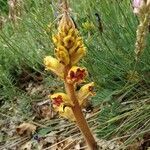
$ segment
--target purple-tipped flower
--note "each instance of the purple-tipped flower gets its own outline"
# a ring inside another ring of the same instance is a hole
[[[141,7],[143,3],[143,0],[133,0],[133,12],[136,14],[138,14]]]

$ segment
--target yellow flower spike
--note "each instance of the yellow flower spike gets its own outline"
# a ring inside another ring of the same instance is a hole
[[[88,74],[86,68],[76,67],[78,66],[74,66],[69,70],[66,80],[67,78],[67,82],[70,83],[74,84],[75,83],[82,83],[87,75]]]
[[[85,85],[81,87],[79,91],[77,91],[77,97],[79,101],[80,106],[82,106],[87,102],[85,101],[89,99],[86,99],[90,96],[96,95],[95,94],[93,91],[94,86],[94,82],[92,82],[90,83]]]
[[[73,106],[73,102],[69,99],[67,94],[59,92],[60,93],[56,93],[52,95],[50,95],[50,99],[51,99],[54,106],[54,107],[58,107],[62,104],[65,106],[71,106],[69,107]]]
[[[80,59],[86,55],[86,48],[84,47],[80,48],[79,48],[77,52],[70,56],[72,57],[70,58],[71,60],[71,64],[74,65],[79,62]]]
[[[64,66],[60,63],[59,62],[56,58],[54,58],[51,56],[46,56],[44,59],[44,63],[46,67],[46,70],[50,70],[56,74],[57,75],[61,77],[62,79],[64,77],[64,73],[63,72]]]
[[[58,34],[60,34],[61,38],[63,36],[59,33],[63,33],[63,35],[67,35],[68,33],[68,29],[69,31],[68,25],[64,26],[63,26],[59,29],[57,30],[59,31]]]

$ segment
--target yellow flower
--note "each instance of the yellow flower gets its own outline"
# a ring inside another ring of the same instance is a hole
[[[75,41],[73,46],[69,49],[69,54],[71,55],[75,53],[75,51],[76,53],[79,48],[84,46],[83,43],[82,39],[83,38],[79,37],[75,39],[77,41]]]
[[[76,38],[78,34],[78,30],[74,28],[72,28],[68,31],[68,35],[73,36],[75,38]]]
[[[52,101],[53,105],[55,111],[59,113],[59,115],[65,118],[70,120],[75,121],[75,117],[74,116],[71,108],[73,105],[72,101],[68,98],[67,94],[63,93],[56,93],[50,96],[50,97]]]
[[[74,121],[75,121],[75,118],[71,108],[69,107],[64,107],[62,104],[59,108],[59,115],[69,120]]]
[[[71,106],[69,107],[73,106],[73,103],[69,98],[67,94],[59,92],[59,93],[52,94],[50,97],[53,103],[53,105],[58,107],[59,106],[63,103],[63,105],[67,106]]]
[[[60,62],[61,63],[64,65],[68,65],[70,61],[69,55],[67,51],[63,46],[59,46],[56,50],[55,48],[55,52],[56,56]]]
[[[67,78],[67,82],[70,83],[74,84],[75,83],[79,83],[83,82],[88,73],[87,72],[86,68],[76,67],[78,66],[74,66],[69,70],[66,80]]]
[[[78,63],[80,59],[86,55],[86,48],[84,47],[82,47],[78,49],[76,53],[72,54],[70,60],[71,60],[71,64],[74,65]]]
[[[64,40],[64,46],[68,49],[72,47],[74,43],[75,40],[74,37],[73,37],[70,35],[69,35],[65,37]]]
[[[53,56],[46,56],[44,59],[44,63],[46,67],[46,70],[50,70],[54,72],[54,73],[62,78],[64,77],[64,75],[63,71],[64,67],[57,59],[52,57]]]
[[[86,102],[87,101],[89,96],[92,96],[96,94],[93,92],[94,84],[94,82],[92,82],[90,83],[85,85],[81,87],[79,91],[77,91],[77,97],[79,101],[80,106],[83,106]]]

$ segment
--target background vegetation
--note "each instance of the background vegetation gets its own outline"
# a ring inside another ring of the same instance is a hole
[[[88,50],[88,54],[82,63],[86,65],[90,73],[90,78],[95,79],[97,95],[92,100],[93,105],[100,107],[100,112],[97,119],[99,125],[96,131],[98,137],[100,138],[123,141],[126,147],[136,141],[143,139],[150,131],[150,69],[150,63],[149,59],[150,55],[150,38],[148,37],[145,49],[137,65],[135,65],[135,54],[134,54],[136,35],[136,30],[138,23],[137,17],[133,14],[130,0],[123,1],[117,0],[95,0],[91,1],[87,0],[76,0],[71,1],[72,15],[83,37]],[[29,0],[23,1],[23,7],[20,18],[18,20],[18,24],[16,27],[8,18],[8,8],[7,1],[1,0],[0,3],[0,10],[1,16],[4,16],[6,20],[0,32],[0,104],[1,108],[0,113],[12,116],[20,116],[20,118],[30,120],[32,116],[31,107],[31,103],[43,98],[39,94],[31,95],[27,93],[25,89],[20,86],[25,83],[20,79],[25,72],[33,79],[38,75],[41,74],[43,79],[42,84],[47,88],[60,85],[53,79],[53,75],[44,72],[43,61],[44,56],[51,54],[53,51],[53,45],[51,39],[51,35],[55,30],[59,16],[57,5],[49,0]]]

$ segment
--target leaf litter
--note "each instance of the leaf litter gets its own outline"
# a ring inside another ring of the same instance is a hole
[[[27,73],[23,80],[21,78],[21,84],[23,84],[23,88],[27,94],[36,99],[31,102],[31,114],[32,114],[30,118],[24,118],[24,116],[20,116],[17,110],[15,114],[7,113],[0,113],[2,117],[0,120],[2,123],[0,127],[1,128],[0,145],[0,150],[39,150],[49,150],[47,149],[56,150],[87,150],[87,148],[80,132],[76,125],[72,121],[71,123],[63,118],[60,118],[54,111],[50,101],[47,97],[51,92],[50,90],[44,87],[43,78],[38,75],[38,80],[33,80],[33,77],[30,78]],[[98,125],[97,116],[99,113],[100,106],[94,107],[89,103],[87,108],[84,108],[83,111],[85,115],[91,130],[95,131]],[[104,140],[96,138],[100,149],[119,150],[119,144],[115,142],[111,142]],[[58,83],[59,88],[54,85],[54,87],[49,87],[52,89],[62,89]],[[21,77],[22,78],[23,74]]]

